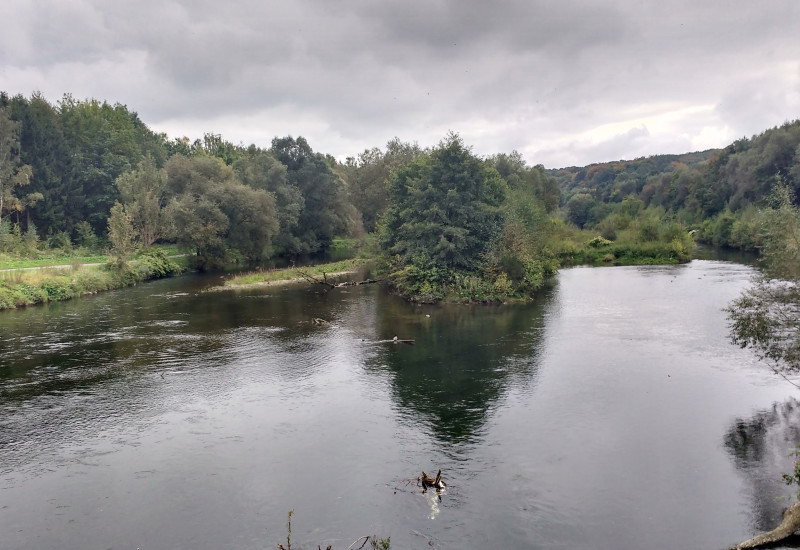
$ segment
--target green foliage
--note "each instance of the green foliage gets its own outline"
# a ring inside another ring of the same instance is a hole
[[[325,255],[335,236],[352,234],[357,230],[356,225],[360,226],[358,213],[354,211],[348,201],[344,182],[332,169],[325,156],[314,152],[304,138],[283,137],[273,139],[271,152],[286,167],[288,184],[300,192],[302,200],[296,222],[291,228],[291,234],[284,236],[282,243],[284,255],[294,258],[306,255]]]
[[[494,167],[505,181],[509,188],[515,191],[520,191],[522,195],[532,198],[542,205],[548,213],[555,212],[560,202],[561,190],[556,179],[545,170],[543,166],[539,165],[529,168],[519,152],[514,151],[510,154],[499,154],[489,159],[490,164]]]
[[[395,264],[399,269],[391,273],[392,282],[401,292],[412,300],[422,303],[432,303],[442,300],[445,294],[444,287],[449,281],[450,277],[446,269],[437,265],[431,258],[424,253],[420,253],[415,256],[407,263],[399,257],[395,257]]]
[[[612,244],[612,241],[606,239],[601,236],[597,236],[590,240],[587,244],[590,248],[599,248],[606,247]]]
[[[354,239],[348,239],[340,237],[334,237],[328,251],[328,258],[332,261],[338,261],[353,258],[358,254],[358,242]]]
[[[800,443],[795,448],[794,452],[792,453],[795,459],[795,462],[793,470],[791,474],[783,474],[782,477],[784,481],[787,485],[798,485],[800,488]],[[800,499],[800,492],[798,492],[798,496]]]
[[[205,269],[221,267],[238,257],[249,263],[258,263],[271,256],[273,239],[279,228],[273,195],[267,191],[246,186],[239,182],[233,169],[218,159],[200,155],[190,158],[174,156],[167,162],[168,191],[172,198],[164,213],[171,229],[171,235],[183,249],[195,250],[198,267]]]
[[[145,280],[163,278],[178,275],[182,270],[174,261],[169,258],[164,250],[156,248],[150,248],[141,251],[137,254],[133,263],[138,274],[139,280]]]
[[[288,181],[287,167],[279,161],[272,152],[251,146],[234,162],[233,167],[241,182],[245,185],[254,189],[266,191],[274,196],[278,226],[278,230],[273,240],[274,250],[277,256],[291,255],[302,248],[297,237],[299,217],[305,206],[302,190]]]
[[[362,259],[349,259],[335,262],[319,264],[311,266],[264,270],[260,269],[257,271],[233,276],[224,282],[224,286],[234,286],[260,284],[280,281],[285,282],[299,280],[304,280],[304,274],[320,278],[340,273],[351,273],[365,268],[369,262]]]
[[[389,181],[398,169],[421,157],[425,152],[416,144],[403,143],[399,139],[395,138],[387,143],[385,152],[377,148],[367,149],[355,158],[350,158],[342,168],[347,185],[348,198],[360,213],[364,229],[368,232],[376,231],[380,217],[386,212],[389,204]]]
[[[638,239],[643,242],[656,242],[659,240],[660,226],[660,220],[653,217],[647,217],[639,221],[638,226]]]
[[[771,197],[772,208],[763,210],[760,227],[761,247],[764,269],[761,277],[757,278],[752,286],[730,305],[727,310],[731,324],[730,328],[732,341],[742,347],[751,347],[759,357],[770,362],[776,371],[800,371],[800,209],[792,204],[793,193],[789,186],[778,184]]]
[[[20,130],[20,123],[11,119],[8,107],[0,106],[0,224],[5,211],[20,211],[23,207],[24,199],[20,199],[15,193],[15,187],[22,187],[29,184],[32,175],[30,166],[21,164],[19,136]],[[39,199],[33,199],[34,203]]]
[[[79,262],[76,267],[64,270],[24,271],[12,272],[0,280],[0,310],[70,299],[84,295],[135,284],[147,280],[176,275],[182,270],[160,249],[150,249],[141,253],[135,260],[128,262],[113,260],[101,268],[81,267]],[[61,258],[62,263],[67,260]]]
[[[62,251],[62,253],[69,254],[72,250],[72,243],[67,232],[60,231],[62,232],[57,232],[48,236],[46,240],[46,244],[49,249]]]
[[[83,248],[89,251],[98,251],[100,248],[100,242],[89,223],[85,221],[80,221],[75,228],[75,244],[79,247]]]
[[[382,230],[381,246],[387,255],[400,257],[402,262],[410,264],[414,257],[425,256],[439,268],[472,271],[479,266],[481,257],[502,229],[502,216],[500,207],[505,197],[506,186],[497,172],[472,155],[458,136],[450,135],[432,153],[413,162],[397,171],[390,184],[391,204],[386,216]]]
[[[582,228],[592,222],[592,209],[597,205],[597,201],[589,193],[577,193],[568,200],[565,206],[567,220],[575,224],[578,228]]]
[[[370,546],[372,550],[390,550],[391,546],[390,537],[384,538],[379,539],[375,534],[370,539]]]
[[[148,157],[140,162],[137,169],[123,173],[115,181],[115,185],[119,191],[125,212],[130,218],[130,222],[140,244],[145,247],[149,247],[166,233],[166,223],[164,219],[163,209],[166,200],[167,172],[163,169],[157,169],[152,159]]]
[[[128,212],[122,204],[117,201],[111,209],[111,213],[108,222],[108,237],[112,246],[110,254],[123,261],[129,258],[136,248],[138,237],[138,233],[133,224],[133,216]]]

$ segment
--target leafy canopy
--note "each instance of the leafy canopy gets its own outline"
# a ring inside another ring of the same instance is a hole
[[[485,253],[502,228],[501,206],[505,198],[507,186],[496,170],[474,156],[458,135],[452,133],[429,154],[422,156],[396,171],[389,184],[390,206],[386,214],[382,230],[381,245],[387,255],[399,258],[401,264],[410,265],[419,257],[426,257],[439,268],[456,270],[473,271],[478,268]]]
[[[789,187],[780,182],[775,186],[772,196],[772,207],[764,211],[760,226],[760,234],[762,241],[761,251],[764,262],[764,270],[751,287],[729,306],[728,312],[731,323],[731,336],[733,341],[743,347],[751,347],[761,358],[773,362],[775,371],[800,371],[800,209],[793,204],[793,193]]]

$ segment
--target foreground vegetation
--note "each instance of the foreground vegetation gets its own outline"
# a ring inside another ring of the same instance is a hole
[[[181,272],[181,267],[169,258],[162,250],[153,249],[143,252],[131,261],[113,261],[97,266],[86,267],[78,264],[71,268],[10,272],[0,279],[0,310],[58,301],[62,301],[89,294],[133,285],[143,281],[172,276]]]

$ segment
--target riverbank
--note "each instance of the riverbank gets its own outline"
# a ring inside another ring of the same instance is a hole
[[[94,263],[82,263],[78,261],[68,265],[55,259],[49,260],[53,265],[23,266],[7,270],[0,279],[0,310],[4,310],[70,299],[133,285],[149,280],[174,276],[187,271],[187,264],[174,256],[168,256],[163,249],[155,248],[141,254],[128,263],[96,262],[105,257],[93,257]],[[652,245],[648,247],[613,246],[608,241],[580,248],[573,247],[560,255],[561,265],[617,265],[682,263],[689,260],[687,250],[675,243],[665,246]],[[287,285],[313,282],[350,275],[368,267],[372,260],[365,258],[354,258],[336,262],[307,266],[255,271],[234,276],[209,291],[237,290],[264,286]],[[475,302],[472,292],[465,296],[444,301]]]
[[[0,281],[0,310],[5,310],[51,302],[62,301],[96,293],[131,286],[143,281],[173,276],[181,273],[186,270],[167,255],[163,250],[152,249],[141,254],[129,262],[108,262],[101,264],[81,264],[52,268],[45,270],[23,268],[6,274]]]

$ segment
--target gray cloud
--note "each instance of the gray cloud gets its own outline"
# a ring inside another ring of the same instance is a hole
[[[530,162],[553,167],[717,146],[800,116],[800,43],[797,39],[800,4],[793,0],[769,0],[760,4],[738,0],[684,1],[587,0],[579,3],[545,0],[478,2],[450,0],[300,0],[290,2],[183,0],[112,3],[104,0],[11,0],[0,23],[0,90],[28,95],[37,89],[54,102],[64,93],[125,103],[149,125],[174,137],[216,131],[231,141],[268,145],[273,135],[305,135],[315,149],[344,158],[395,137],[432,146],[449,130],[458,131],[479,155],[520,150]]]

